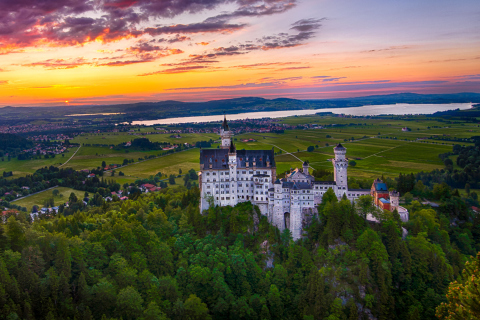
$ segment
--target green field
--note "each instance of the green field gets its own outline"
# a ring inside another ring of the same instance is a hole
[[[68,201],[69,197],[72,192],[76,194],[77,198],[83,199],[85,192],[83,191],[75,190],[71,188],[63,187],[57,187],[52,189],[46,190],[41,192],[21,199],[13,202],[11,202],[19,206],[26,207],[29,213],[34,205],[36,205],[41,209],[44,205],[44,201],[54,196],[52,193],[56,188],[60,192],[59,196],[54,197],[54,201],[55,207]]]
[[[349,168],[349,176],[372,179],[382,175],[394,177],[399,174],[440,169],[444,166],[438,155],[450,151],[456,142],[437,140],[443,138],[467,138],[480,133],[478,124],[455,122],[447,123],[423,116],[402,120],[385,118],[379,119],[339,117],[311,115],[280,119],[278,122],[293,125],[312,123],[328,127],[322,129],[296,130],[286,130],[284,134],[266,133],[244,133],[234,137],[237,149],[274,149],[276,156],[277,173],[281,173],[291,168],[300,167],[303,161],[308,161],[313,169],[333,169],[329,159],[333,158],[333,146],[341,142],[347,149],[347,157],[356,161],[357,165]],[[178,173],[180,169],[185,172],[191,169],[199,170],[199,149],[192,149],[143,161],[137,159],[152,155],[158,156],[162,151],[135,151],[115,150],[108,147],[87,146],[91,144],[115,145],[143,137],[156,142],[169,142],[173,144],[190,143],[205,140],[219,140],[218,135],[212,133],[180,134],[182,138],[171,138],[169,134],[158,134],[154,127],[141,127],[134,132],[100,133],[81,134],[71,141],[83,145],[78,152],[65,166],[78,170],[98,168],[104,160],[107,164],[122,163],[124,159],[133,159],[134,163],[118,169],[114,179],[121,184],[133,182],[141,178],[146,178],[159,172],[169,175]],[[15,176],[34,172],[36,169],[65,162],[73,154],[75,148],[63,157],[28,161],[11,160],[0,163],[0,171],[14,171]],[[257,141],[244,143],[240,139],[254,139]],[[306,152],[309,146],[315,146],[314,152]],[[402,132],[402,127],[410,127],[412,131]],[[118,171],[122,171],[126,176],[118,176]],[[436,139],[426,139],[432,136]]]
[[[0,172],[7,171],[13,171],[13,178],[27,175],[33,173],[37,170],[43,167],[48,167],[52,165],[58,166],[67,161],[73,154],[78,148],[71,148],[68,152],[64,153],[64,156],[58,155],[54,158],[45,159],[27,160],[18,160],[15,158],[8,161],[5,157],[5,161],[0,162]]]

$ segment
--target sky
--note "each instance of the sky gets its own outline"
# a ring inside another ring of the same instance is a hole
[[[480,92],[480,1],[474,0],[80,0],[0,0],[0,106],[38,106],[124,103],[161,100],[202,101],[250,96],[269,98],[324,99],[407,92],[434,93]]]

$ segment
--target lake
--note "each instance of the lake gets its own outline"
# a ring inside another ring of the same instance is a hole
[[[259,119],[264,118],[280,118],[298,115],[310,115],[321,112],[331,112],[335,114],[341,114],[358,116],[379,115],[391,114],[392,115],[402,115],[409,114],[413,115],[422,114],[430,114],[439,111],[444,111],[458,109],[464,110],[472,107],[472,103],[453,103],[449,104],[406,104],[384,105],[370,105],[359,107],[335,108],[314,109],[302,110],[270,111],[260,112],[254,112],[234,114],[227,114],[229,120]],[[154,120],[131,121],[135,125],[140,125],[175,124],[194,123],[217,122],[223,120],[223,115],[211,115],[207,116],[185,117],[170,118]]]

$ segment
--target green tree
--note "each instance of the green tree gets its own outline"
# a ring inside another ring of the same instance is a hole
[[[476,257],[472,259],[472,261],[466,263],[460,280],[450,283],[446,297],[447,297],[447,302],[437,306],[436,315],[439,319],[452,320],[456,319],[461,320],[469,320],[480,319],[480,253],[478,253]]]
[[[156,303],[157,302],[151,301],[153,302],[150,302],[147,308],[144,312],[143,320],[167,320],[167,318],[165,314],[164,314]]]
[[[143,299],[139,293],[135,288],[129,286],[119,291],[117,298],[117,311],[118,315],[127,320],[132,319],[137,319],[139,315],[143,313],[143,309],[142,305],[143,303]]]
[[[78,201],[78,199],[75,193],[72,192],[69,197],[69,203],[72,204]]]
[[[10,246],[12,250],[20,252],[25,244],[26,239],[25,234],[25,228],[24,224],[17,220],[15,216],[13,215],[8,218],[6,226],[6,234],[10,241]]]
[[[210,320],[211,318],[209,314],[209,311],[206,304],[202,302],[200,298],[198,298],[195,294],[191,294],[184,304],[185,314],[185,319],[188,320]]]

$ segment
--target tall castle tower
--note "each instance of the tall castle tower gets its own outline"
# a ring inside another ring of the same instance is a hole
[[[398,210],[399,204],[399,200],[400,194],[396,191],[395,190],[389,192],[390,204],[390,208],[392,212],[396,209]]]
[[[348,162],[346,158],[346,148],[339,144],[334,148],[335,159],[333,160],[334,168],[334,178],[337,187],[347,187],[348,183],[347,182],[347,172]]]
[[[222,126],[221,130],[220,128],[221,144],[221,148],[224,149],[230,149],[231,139],[233,135],[229,128],[226,118],[226,116],[224,116],[224,120]]]
[[[235,206],[238,202],[237,187],[237,157],[236,148],[232,140],[230,143],[229,147],[228,156],[229,177],[230,195],[230,204],[231,206]]]

